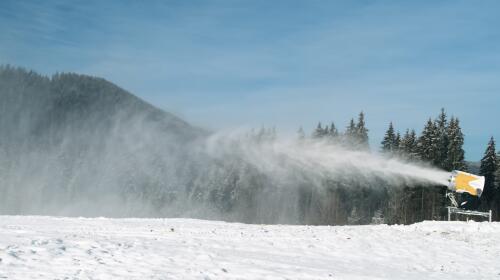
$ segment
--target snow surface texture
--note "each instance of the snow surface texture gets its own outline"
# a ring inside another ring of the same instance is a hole
[[[500,223],[427,222],[406,226],[310,226],[254,225],[185,219],[147,219],[65,218],[26,216],[0,216],[0,278],[15,279],[420,279],[500,279]]]

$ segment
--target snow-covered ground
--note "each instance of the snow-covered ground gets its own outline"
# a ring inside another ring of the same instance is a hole
[[[308,226],[254,225],[185,219],[146,219],[66,218],[27,216],[0,216],[0,278],[17,279],[285,279],[500,279],[500,223],[426,222],[408,226]]]

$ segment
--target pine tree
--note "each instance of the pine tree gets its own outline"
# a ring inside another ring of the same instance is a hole
[[[416,154],[417,152],[417,138],[416,133],[414,129],[412,129],[409,137],[407,146],[408,152],[413,153],[411,154]]]
[[[356,125],[354,119],[351,119],[350,122],[342,136],[342,144],[349,148],[356,148],[356,136],[357,132]]]
[[[495,189],[499,191],[500,191],[500,150],[497,154],[497,165],[495,173]],[[499,192],[498,194],[500,194]]]
[[[419,155],[421,159],[432,163],[437,166],[439,162],[438,153],[439,145],[437,129],[434,122],[430,119],[429,119],[421,135],[418,140],[417,149]]]
[[[337,130],[335,125],[333,121],[330,126],[330,128],[328,132],[328,136],[333,139],[337,138],[338,136],[338,130]]]
[[[352,140],[353,139],[356,137],[356,125],[353,118],[352,120],[351,118],[349,125],[346,130],[345,133],[345,134],[348,138]]]
[[[461,170],[466,171],[467,167],[465,161],[465,153],[463,149],[464,140],[464,136],[461,130],[459,120],[456,118],[452,117],[448,126],[447,130],[448,140],[447,155],[445,163],[443,167],[448,171],[455,170]]]
[[[498,221],[500,218],[500,153],[498,153],[497,156],[497,166],[495,174],[496,183],[494,193],[495,191],[493,207],[497,206],[496,207],[496,220]]]
[[[447,157],[448,147],[449,143],[448,130],[448,125],[447,116],[444,108],[442,108],[440,114],[436,120],[435,125],[437,141],[437,147],[436,156],[434,160],[435,164],[443,168],[445,168]]]
[[[410,135],[409,129],[407,129],[404,134],[399,143],[399,145],[398,150],[399,150],[401,154],[408,155],[408,151],[407,146]]]
[[[390,153],[394,152],[396,143],[396,135],[394,129],[392,121],[389,125],[389,127],[385,134],[383,141],[381,142],[382,146],[382,152],[389,153]]]
[[[483,193],[481,197],[481,207],[486,210],[487,209],[491,209],[492,203],[494,199],[495,193],[495,187],[496,181],[495,175],[497,168],[497,157],[495,149],[495,141],[493,137],[491,137],[486,150],[482,159],[481,160],[480,171],[480,175],[485,176],[485,182],[484,189]]]
[[[401,135],[399,131],[398,133],[397,131],[396,136],[394,140],[394,148],[393,148],[395,153],[398,154],[400,153],[400,149],[399,148],[401,144]]]
[[[315,131],[313,133],[313,138],[319,139],[324,137],[328,132],[328,125],[324,130],[322,127],[321,122],[319,122],[317,127]]]
[[[364,112],[360,112],[358,119],[358,122],[356,126],[356,137],[357,143],[361,149],[369,149],[368,136],[368,130],[366,127],[364,116]]]
[[[399,149],[400,153],[406,157],[411,159],[416,158],[416,135],[415,130],[411,130],[407,129],[399,144]]]
[[[399,149],[401,154],[410,159],[414,159],[417,158],[417,142],[415,130],[411,130],[407,129],[399,144]]]

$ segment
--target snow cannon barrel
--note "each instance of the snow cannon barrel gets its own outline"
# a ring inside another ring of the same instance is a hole
[[[485,177],[476,175],[461,171],[455,170],[451,172],[448,188],[452,191],[459,193],[468,193],[474,196],[480,197],[483,191],[484,186],[485,182]]]

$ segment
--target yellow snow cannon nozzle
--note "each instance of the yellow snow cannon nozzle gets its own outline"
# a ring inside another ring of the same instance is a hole
[[[484,186],[485,182],[485,177],[476,175],[461,171],[455,170],[451,172],[448,188],[452,191],[459,193],[468,193],[471,195],[480,197],[483,191]]]

